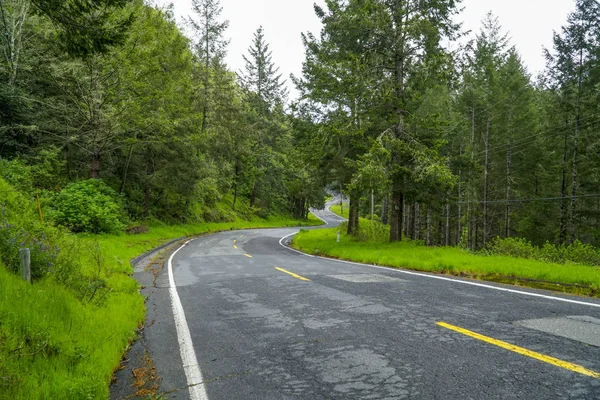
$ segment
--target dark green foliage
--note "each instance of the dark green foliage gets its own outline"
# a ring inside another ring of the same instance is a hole
[[[131,12],[120,15],[116,12],[136,0],[31,0],[39,11],[47,16],[60,27],[60,41],[69,53],[79,56],[86,57],[96,53],[105,53],[112,47],[123,43],[134,16]]]
[[[122,210],[119,199],[115,191],[108,186],[101,180],[91,179],[70,184],[55,197],[54,206],[56,210],[53,216],[57,223],[67,227],[74,232],[109,233],[121,232],[125,226],[122,221]]]

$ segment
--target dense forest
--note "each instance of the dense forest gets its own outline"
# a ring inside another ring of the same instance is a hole
[[[225,34],[228,23],[220,20],[221,9],[217,1],[197,1],[185,27],[191,37],[186,37],[176,23],[171,8],[159,8],[141,0],[55,1],[8,0],[0,2],[3,58],[0,73],[0,175],[19,189],[39,197],[44,215],[76,231],[108,232],[121,229],[124,223],[155,218],[167,222],[217,221],[231,219],[236,215],[218,206],[226,197],[234,210],[239,201],[245,199],[257,215],[292,214],[297,217],[306,217],[309,206],[322,204],[322,185],[311,184],[314,174],[298,145],[297,122],[286,110],[284,82],[271,59],[271,53],[260,28],[249,46],[246,69],[238,74],[228,69],[224,62],[228,43]],[[92,224],[73,210],[98,205]],[[87,206],[79,204],[79,199],[88,199]]]
[[[312,139],[325,149],[323,171],[330,181],[340,181],[350,197],[349,234],[358,230],[359,215],[378,215],[383,223],[390,224],[390,241],[400,240],[402,236],[422,240],[429,245],[461,245],[475,250],[484,247],[495,237],[521,237],[539,245],[546,243],[567,244],[578,240],[597,245],[599,241],[599,206],[598,99],[600,40],[600,4],[593,0],[578,0],[564,27],[553,36],[553,48],[544,50],[548,67],[538,76],[532,77],[497,19],[490,12],[473,40],[459,47],[464,33],[455,22],[460,1],[327,0],[327,8],[314,7],[324,27],[318,36],[307,32],[303,37],[307,54],[302,76],[294,80],[302,92],[304,111],[313,124]]]
[[[193,0],[189,16],[178,22],[173,8],[151,0],[0,0],[0,399],[75,399],[108,398],[114,373],[130,360],[122,355],[154,320],[145,322],[146,282],[156,286],[159,272],[172,262],[163,255],[133,266],[130,259],[183,238],[227,230],[321,224],[308,210],[325,206],[326,193],[341,192],[349,199],[349,221],[338,228],[301,231],[292,245],[307,252],[369,263],[549,288],[597,296],[600,236],[600,3],[595,0],[578,0],[564,27],[554,34],[552,47],[545,50],[546,69],[533,77],[492,12],[471,39],[457,21],[460,0],[325,0],[326,7],[313,6],[323,29],[302,34],[306,55],[300,75],[287,77],[281,74],[259,20],[239,71],[226,64],[229,26],[219,0]],[[159,393],[154,381],[136,389],[141,398]],[[137,281],[132,274],[143,271],[150,281]]]
[[[301,76],[281,77],[261,27],[250,41],[243,71],[231,71],[226,64],[228,21],[223,19],[219,0],[194,0],[192,12],[182,27],[176,23],[172,9],[140,0],[1,0],[0,9],[2,60],[0,67],[0,177],[39,202],[40,215],[77,231],[117,231],[136,221],[157,219],[168,222],[220,221],[233,217],[238,202],[247,202],[257,215],[286,214],[306,218],[309,207],[322,207],[325,187],[341,188],[350,198],[349,234],[359,230],[359,215],[373,218],[389,226],[391,242],[405,237],[423,240],[430,245],[460,245],[478,250],[497,237],[522,237],[536,244],[581,242],[600,245],[599,112],[600,5],[594,0],[578,0],[565,26],[554,34],[553,47],[546,50],[547,69],[533,78],[496,18],[490,12],[474,39],[465,44],[463,28],[455,23],[460,1],[372,0],[327,0],[324,8],[314,5],[322,24],[321,32],[303,34],[306,56]],[[288,99],[287,83],[295,84],[301,97]],[[83,218],[77,209],[95,209],[97,214]],[[231,205],[229,210],[221,205],[226,198]]]

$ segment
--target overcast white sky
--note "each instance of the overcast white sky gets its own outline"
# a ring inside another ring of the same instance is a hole
[[[246,54],[254,32],[261,24],[264,28],[266,39],[271,46],[274,61],[290,85],[289,74],[300,75],[305,53],[299,33],[309,31],[317,34],[320,30],[320,22],[314,14],[313,7],[315,1],[322,4],[322,0],[220,0],[223,7],[223,18],[231,21],[226,36],[231,39],[227,61],[231,70],[240,71],[244,65],[242,54]],[[558,30],[566,21],[567,14],[574,9],[575,0],[463,0],[462,6],[464,9],[458,19],[463,23],[463,29],[477,32],[486,13],[491,10],[499,19],[504,31],[509,33],[512,44],[516,46],[530,72],[534,75],[543,70],[545,63],[542,53],[542,47],[552,48],[552,30]],[[166,3],[174,1],[176,13],[179,19],[189,14],[191,0],[161,0]],[[290,87],[292,97],[295,91]]]

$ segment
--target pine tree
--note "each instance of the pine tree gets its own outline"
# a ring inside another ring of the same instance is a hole
[[[200,71],[202,86],[202,118],[201,133],[206,130],[208,123],[208,119],[211,100],[211,73],[218,73],[222,74],[226,73],[224,63],[227,52],[227,48],[229,41],[224,38],[224,34],[229,26],[229,20],[221,21],[220,19],[222,8],[220,4],[220,0],[192,0],[192,10],[196,16],[188,18],[188,22],[194,31],[195,37],[194,47],[196,56],[201,67]]]
[[[372,19],[377,33],[373,38],[371,57],[372,66],[382,71],[383,79],[381,83],[385,94],[382,98],[382,109],[387,111],[385,117],[390,125],[388,137],[391,154],[390,170],[392,183],[391,206],[391,221],[390,241],[401,241],[403,219],[403,207],[405,194],[418,192],[413,184],[426,181],[436,186],[449,185],[452,179],[445,161],[439,158],[435,135],[429,129],[419,130],[418,123],[426,123],[430,116],[419,122],[411,118],[415,110],[419,109],[423,93],[433,87],[442,85],[447,78],[445,66],[448,61],[441,43],[444,38],[453,39],[458,27],[451,19],[458,11],[459,1],[451,0],[432,1],[408,0],[372,0],[365,3],[371,9],[368,18]],[[423,132],[426,136],[420,136],[419,132]]]
[[[245,67],[245,71],[240,74],[241,81],[244,87],[249,93],[253,93],[256,100],[254,105],[260,113],[265,115],[275,107],[284,103],[287,96],[287,91],[285,87],[286,82],[282,80],[282,76],[272,60],[272,52],[264,37],[264,31],[261,25],[254,34],[253,42],[248,51],[248,56],[244,55]]]
[[[328,11],[316,5],[315,10],[323,25],[320,36],[316,37],[310,33],[302,35],[306,53],[306,59],[303,65],[303,77],[293,78],[305,101],[309,102],[322,111],[328,121],[326,154],[323,158],[328,161],[328,172],[344,185],[349,196],[349,221],[347,231],[350,235],[357,234],[359,226],[359,211],[361,194],[366,188],[357,182],[365,182],[362,178],[355,176],[358,172],[359,159],[369,148],[369,134],[381,132],[371,130],[372,119],[368,117],[372,103],[372,88],[377,86],[377,74],[370,72],[364,54],[368,50],[370,22],[359,2],[345,2],[338,0],[331,0],[327,2]]]
[[[581,163],[585,156],[585,149],[581,149],[582,134],[586,134],[582,121],[595,112],[595,97],[594,93],[597,74],[592,73],[599,66],[600,30],[600,3],[595,0],[576,0],[576,10],[568,16],[567,25],[562,28],[562,33],[554,33],[554,52],[546,51],[551,88],[560,99],[561,107],[568,121],[572,121],[570,135],[571,159],[571,180],[569,193],[563,190],[563,198],[570,197],[570,202],[563,204],[562,211],[563,226],[560,235],[560,241],[573,241],[577,235],[577,198],[583,183],[580,174]],[[566,187],[566,174],[563,174],[563,187]],[[565,153],[564,160],[567,161],[567,147],[565,142]]]

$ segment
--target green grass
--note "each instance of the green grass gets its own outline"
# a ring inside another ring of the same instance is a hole
[[[576,293],[600,296],[600,268],[576,264],[554,264],[533,260],[502,256],[489,256],[474,254],[458,248],[445,247],[433,248],[406,241],[398,243],[370,242],[359,242],[346,235],[342,235],[340,243],[336,243],[336,229],[320,229],[309,231],[301,231],[293,240],[293,247],[308,253],[364,263],[459,276],[466,276],[479,279],[515,283],[529,286],[551,288]],[[561,284],[560,288],[554,284]]]
[[[114,370],[117,366],[124,350],[135,336],[136,330],[144,315],[144,304],[134,285],[133,291],[113,293],[101,307],[79,301],[71,291],[49,279],[40,280],[33,285],[26,283],[0,265],[0,399],[88,399],[108,397],[108,387]]]
[[[133,272],[129,260],[171,239],[226,230],[323,224],[311,214],[308,220],[302,221],[279,217],[265,219],[237,220],[233,222],[178,225],[152,225],[147,233],[136,235],[78,235],[79,250],[72,257],[79,260],[83,280],[100,278],[106,281],[110,290],[104,302],[97,304],[77,298],[75,291],[59,284],[52,276],[27,284],[0,264],[0,399],[85,399],[108,398],[111,378],[129,344],[135,339],[138,327],[143,323],[145,312],[144,300],[138,291],[138,283],[129,275]],[[100,261],[94,257],[94,249],[101,249]]]
[[[348,204],[344,204],[343,211],[342,213],[342,207],[338,204],[337,204],[330,207],[330,211],[331,211],[339,216],[341,216],[345,218],[349,218],[349,208]]]

